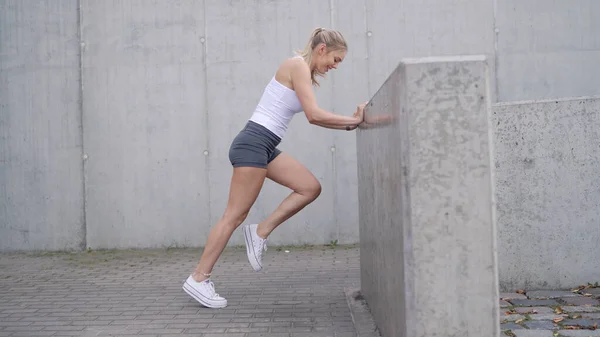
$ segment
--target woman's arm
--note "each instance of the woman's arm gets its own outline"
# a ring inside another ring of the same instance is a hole
[[[313,123],[313,124],[332,129],[345,130],[350,131],[356,129],[357,127],[365,122],[363,112],[367,102],[365,102],[357,107],[357,111],[354,113],[353,117],[361,119],[359,124],[348,125],[344,126],[339,126],[334,124],[320,123]]]
[[[310,124],[312,124],[320,126],[325,128],[341,130],[346,130],[348,131],[356,129],[358,126],[358,124],[354,125],[343,126],[333,125],[332,124],[318,123],[314,122]]]
[[[351,117],[338,115],[325,110],[319,107],[312,89],[312,84],[310,74],[310,70],[307,64],[303,62],[295,62],[292,67],[291,74],[292,83],[295,91],[299,99],[309,123],[329,128],[340,129],[345,130],[348,125],[351,128],[356,128],[362,121],[362,110],[359,116],[356,115]]]

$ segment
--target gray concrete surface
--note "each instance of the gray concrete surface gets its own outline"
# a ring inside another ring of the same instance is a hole
[[[86,229],[85,225],[82,154],[80,58],[77,1],[10,1],[0,0],[0,250],[35,250],[80,249],[85,248]]]
[[[401,58],[461,54],[483,54],[496,61],[491,63],[493,96],[502,101],[599,94],[596,82],[600,68],[594,66],[598,50],[596,13],[600,10],[597,2],[579,0],[572,3],[524,1],[417,1],[328,1],[253,2],[242,7],[236,2],[178,0],[174,1],[58,1],[0,0],[0,126],[2,133],[0,180],[0,250],[49,250],[81,248],[195,246],[204,244],[209,229],[223,213],[231,170],[225,150],[252,111],[262,90],[280,61],[305,44],[309,32],[317,25],[341,29],[350,43],[350,53],[338,71],[331,73],[317,92],[320,105],[335,112],[349,115],[380,87]],[[338,242],[353,243],[358,241],[356,151],[354,134],[311,127],[303,118],[296,118],[281,148],[295,156],[317,175],[324,188],[320,198],[297,216],[272,239],[274,243],[293,244]],[[248,221],[263,219],[287,195],[288,191],[268,182]]]
[[[324,247],[300,248],[270,247],[264,258],[264,270],[258,273],[253,271],[246,257],[245,249],[230,248],[225,251],[212,274],[217,292],[228,299],[228,307],[221,309],[207,309],[189,297],[180,287],[194,268],[201,254],[201,249],[171,249],[104,251],[65,253],[0,253],[0,336],[137,336],[256,337],[356,337],[379,337],[367,308],[354,289],[359,288],[358,248],[350,246]]]
[[[362,126],[357,134],[361,260],[361,289],[371,309],[374,319],[384,336],[498,336],[498,284],[493,179],[489,70],[485,56],[434,58],[403,60],[372,99],[365,113],[366,128]]]
[[[558,288],[571,287],[600,280],[600,262],[597,258],[600,254],[600,151],[600,97],[533,102],[523,102],[497,105],[494,110],[494,122],[496,150],[495,166],[497,173],[496,180],[498,200],[498,221],[500,284],[503,291],[528,288]]]
[[[174,247],[203,245],[210,229],[224,210],[230,171],[225,149],[249,116],[263,88],[282,59],[303,46],[315,25],[342,29],[351,47],[340,69],[329,75],[316,92],[321,106],[338,113],[350,115],[358,103],[371,98],[402,57],[480,53],[494,60],[490,65],[494,101],[533,100],[598,94],[598,25],[599,3],[593,0],[559,1],[391,1],[367,1],[253,2],[242,8],[235,2],[178,0],[166,4],[162,1],[68,1],[0,0],[0,251],[25,250],[60,250],[121,247]],[[357,164],[355,134],[311,127],[303,118],[295,118],[281,149],[291,153],[313,171],[324,187],[320,198],[278,230],[270,240],[277,244],[357,243],[358,239]],[[511,238],[521,233],[533,251],[549,251],[562,244],[562,261],[573,261],[581,269],[588,268],[578,248],[584,231],[597,238],[597,226],[598,208],[582,208],[568,219],[577,222],[557,228],[554,222],[536,222],[546,230],[541,241],[535,230],[520,230],[513,217],[499,216],[501,245],[501,284],[518,286],[514,276],[546,259],[510,253],[517,245]],[[289,192],[268,181],[247,221],[263,219]],[[527,276],[526,283],[551,288],[579,280],[563,274],[562,262],[553,265],[544,277]],[[535,214],[544,210],[533,200],[530,209],[512,203],[511,198],[524,193],[500,187],[498,198],[504,213]],[[546,193],[547,205],[575,205],[556,193]],[[523,114],[536,107],[536,102],[514,105]],[[548,167],[561,166],[560,160],[547,157]],[[592,172],[572,164],[575,172]],[[561,181],[576,181],[579,176],[574,175]],[[545,191],[542,183],[536,181],[538,191]],[[580,277],[594,276],[589,270]],[[243,243],[235,237],[231,245]]]
[[[115,2],[81,1],[83,55],[82,68],[84,87],[83,102],[84,148],[85,152],[87,246],[94,248],[112,248],[190,246],[200,246],[208,234],[207,228],[210,223],[210,191],[213,186],[208,178],[212,175],[209,157],[203,154],[209,144],[209,115],[219,116],[218,110],[208,114],[205,77],[205,48],[200,40],[204,35],[205,24],[202,14],[202,3],[195,1],[166,2],[162,1],[119,1]]]
[[[228,248],[217,265],[214,278],[218,292],[228,298],[230,306],[224,309],[208,309],[200,306],[181,290],[182,281],[194,266],[201,253],[201,249],[167,249],[104,251],[61,253],[0,253],[0,337],[35,336],[148,336],[161,337],[177,336],[214,337],[388,337],[379,332],[360,292],[359,247],[352,246],[295,248],[271,246],[264,257],[269,266],[260,273],[253,272],[245,256],[245,250],[232,247]],[[591,326],[600,319],[600,288],[583,288],[576,292],[570,290],[545,292],[528,289],[525,294],[501,293],[499,302],[502,309],[498,324],[501,330],[511,337],[555,337],[555,331],[564,337],[600,336],[599,331]],[[550,306],[546,298],[559,305]],[[425,293],[432,289],[419,289]]]
[[[600,40],[598,36],[600,32],[600,2],[592,0],[550,1],[544,0],[495,0],[496,14],[495,18],[496,40],[496,52],[498,96],[498,102],[552,99],[563,97],[591,96],[600,94],[600,87],[596,80],[600,74]]]

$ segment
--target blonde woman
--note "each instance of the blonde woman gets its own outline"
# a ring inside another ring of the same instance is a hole
[[[229,156],[233,169],[228,203],[222,217],[213,228],[210,233],[199,263],[183,285],[184,291],[203,305],[212,308],[222,308],[227,306],[227,300],[215,292],[214,285],[210,278],[212,269],[233,233],[245,220],[261,189],[266,177],[292,190],[291,194],[285,199],[271,215],[258,224],[244,225],[243,230],[249,262],[255,271],[261,270],[262,251],[266,249],[266,240],[274,229],[316,199],[321,191],[321,184],[308,169],[289,155],[276,148],[284,136],[290,121],[295,114],[303,111],[311,124],[327,128],[343,130],[354,130],[363,120],[363,110],[366,103],[359,105],[356,112],[350,117],[337,115],[319,107],[315,98],[312,86],[319,86],[316,77],[325,75],[330,69],[336,69],[346,56],[347,44],[341,33],[337,31],[318,28],[313,31],[305,48],[294,57],[285,60],[268,83],[256,108],[246,125],[231,143]]]

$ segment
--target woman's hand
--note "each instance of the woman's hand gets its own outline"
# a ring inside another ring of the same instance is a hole
[[[364,109],[368,103],[369,102],[366,102],[359,105],[358,106],[356,111],[353,115],[353,117],[357,119],[357,126],[364,121]]]

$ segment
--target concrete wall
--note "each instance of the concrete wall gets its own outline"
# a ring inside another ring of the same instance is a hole
[[[84,248],[85,240],[82,156],[80,57],[77,2],[73,1],[2,1],[0,3],[0,250],[47,250]]]
[[[600,97],[531,102],[502,103],[494,107],[494,119],[496,151],[495,165],[498,202],[498,212],[500,283],[503,290],[568,287],[595,282],[600,279],[600,221]]]
[[[496,46],[498,101],[503,102],[529,100],[552,99],[566,97],[600,95],[600,86],[597,79],[600,75],[600,62],[600,2],[596,0],[496,0],[496,29],[497,33]]]
[[[507,1],[497,5],[493,0],[377,1],[253,1],[242,6],[238,2],[178,0],[56,1],[0,0],[0,125],[3,141],[0,147],[0,250],[56,249],[203,245],[211,226],[219,219],[226,203],[231,169],[226,156],[228,144],[246,121],[279,62],[304,45],[310,31],[317,26],[340,28],[350,43],[350,51],[342,66],[325,80],[316,94],[322,107],[343,114],[351,114],[359,103],[371,98],[402,57],[435,55],[482,54],[497,62],[491,64],[493,100],[534,99],[600,93],[595,80],[600,74],[600,67],[591,67],[598,48],[597,1],[577,1],[568,5],[558,2]],[[350,244],[359,240],[355,133],[326,130],[308,125],[302,115],[297,117],[281,147],[305,164],[320,180],[324,188],[320,198],[275,232],[270,241],[274,244],[328,243],[331,239]],[[268,181],[247,221],[262,220],[289,192]],[[548,29],[530,28],[525,36],[518,34],[532,20],[516,21],[515,16],[534,19]],[[241,236],[235,233],[230,244],[242,244]],[[531,45],[538,49],[524,52]],[[527,70],[536,69],[535,77]]]
[[[205,150],[211,151],[209,115],[218,115],[207,113],[206,83],[204,46],[200,40],[204,35],[205,24],[202,14],[202,3],[197,1],[121,1],[113,2],[81,0],[82,52],[84,150],[85,154],[87,246],[94,248],[150,247],[180,245],[197,245],[206,234],[210,211],[210,156],[203,155]]]

